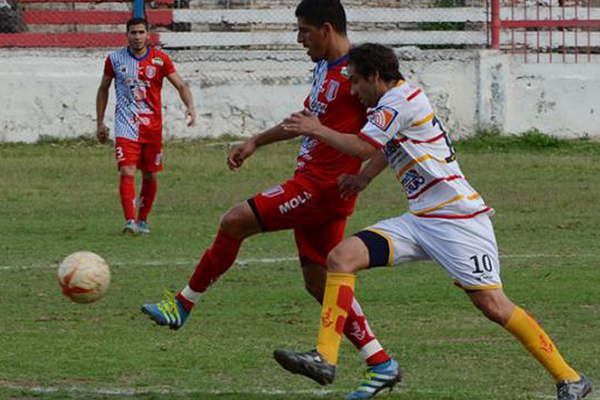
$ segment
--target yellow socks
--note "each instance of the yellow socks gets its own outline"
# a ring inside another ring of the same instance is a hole
[[[537,322],[522,309],[516,306],[508,322],[504,327],[515,336],[534,357],[544,366],[557,382],[566,381],[576,381],[580,379],[580,375],[566,363],[560,354],[553,342]]]
[[[327,278],[322,307],[321,318],[318,340],[317,350],[329,364],[337,365],[340,344],[342,339],[345,322],[354,297],[355,275],[342,273],[328,273]]]

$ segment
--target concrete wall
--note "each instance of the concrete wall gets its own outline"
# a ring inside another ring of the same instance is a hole
[[[588,136],[600,139],[600,70],[597,59],[581,64],[524,64],[518,59],[492,51],[423,51],[413,48],[398,49],[402,70],[408,79],[422,85],[432,101],[437,113],[454,138],[472,135],[480,128],[495,127],[505,132],[516,133],[533,128],[561,137]],[[172,54],[180,73],[189,83],[196,100],[200,117],[198,127],[191,129],[186,127],[183,118],[183,108],[175,90],[167,83],[164,92],[165,133],[167,137],[214,137],[224,135],[250,135],[268,127],[300,108],[309,86],[311,64],[302,51],[273,52],[215,51],[184,51]],[[94,134],[95,126],[95,97],[106,52],[81,53],[70,51],[47,51],[1,50],[0,55],[0,141],[36,141],[40,136],[71,137]],[[111,102],[107,111],[106,123],[112,127],[115,92],[111,90]]]

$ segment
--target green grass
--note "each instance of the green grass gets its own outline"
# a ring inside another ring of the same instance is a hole
[[[0,398],[115,398],[114,391],[134,391],[139,399],[295,399],[340,398],[355,386],[364,368],[351,345],[343,343],[338,380],[324,391],[308,380],[282,372],[270,357],[273,348],[307,349],[314,345],[320,308],[304,291],[297,262],[253,263],[232,268],[204,297],[184,329],[175,332],[152,325],[138,310],[140,303],[159,299],[164,287],[178,288],[185,284],[199,255],[211,242],[219,216],[232,205],[290,176],[298,143],[277,144],[258,152],[240,173],[230,173],[225,166],[226,147],[209,142],[173,143],[166,145],[166,170],[160,177],[158,198],[152,217],[152,236],[131,238],[119,235],[122,219],[117,193],[118,178],[111,148],[84,141],[45,141],[36,145],[0,144]],[[563,141],[539,137],[534,133],[516,138],[488,134],[456,145],[461,166],[471,182],[497,212],[494,219],[501,255],[504,283],[509,296],[536,315],[574,366],[600,382],[600,271],[600,184],[600,144],[589,141]],[[360,273],[356,292],[382,344],[400,360],[406,374],[405,387],[381,398],[399,399],[494,400],[553,398],[553,384],[548,376],[511,336],[479,315],[434,263],[416,263],[396,268]],[[55,276],[55,264],[72,251],[88,249],[103,255],[111,265],[113,283],[105,299],[90,305],[75,305],[61,295]],[[362,196],[358,209],[350,221],[348,232],[405,211],[405,199],[390,173],[384,173]],[[295,256],[293,237],[288,231],[257,236],[244,243],[239,260]],[[39,392],[34,388],[55,388],[56,393]]]

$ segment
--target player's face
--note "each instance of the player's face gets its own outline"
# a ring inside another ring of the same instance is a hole
[[[374,76],[367,78],[357,72],[352,65],[349,65],[348,70],[348,78],[351,84],[351,93],[356,96],[363,105],[370,108],[376,106],[380,97],[375,81],[376,81],[376,77]]]
[[[129,46],[133,51],[138,51],[142,50],[146,47],[148,36],[148,32],[144,24],[136,24],[138,25],[133,25],[129,27],[127,34]]]
[[[304,48],[308,49],[307,53],[313,62],[319,61],[325,58],[326,54],[325,37],[325,33],[324,29],[312,25],[305,22],[302,18],[298,18],[298,27],[297,42],[303,45]]]

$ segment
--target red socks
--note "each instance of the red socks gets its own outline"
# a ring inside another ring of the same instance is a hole
[[[205,251],[192,276],[190,279],[187,287],[177,294],[177,297],[184,305],[188,312],[197,301],[201,292],[203,292],[233,265],[238,253],[242,242],[243,241],[232,237],[222,231],[218,231],[217,235],[210,248]]]
[[[157,193],[157,179],[143,179],[142,182],[140,201],[140,206],[138,214],[138,221],[147,221],[148,215],[150,212]]]
[[[344,328],[344,334],[360,352],[362,357],[366,362],[370,366],[389,361],[390,358],[373,334],[357,300],[354,298],[351,306],[349,310]]]
[[[135,177],[127,175],[120,175],[120,184],[119,189],[121,201],[122,206],[124,214],[126,220],[135,220]]]

